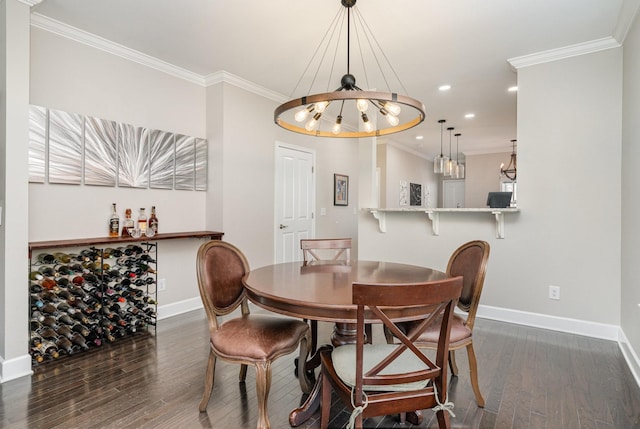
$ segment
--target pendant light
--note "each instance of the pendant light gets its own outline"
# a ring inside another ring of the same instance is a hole
[[[512,181],[516,181],[517,175],[517,155],[515,147],[516,140],[511,140],[512,146],[512,153],[510,157],[510,162],[506,169],[504,167],[504,163],[501,164],[500,169],[500,175]]]
[[[449,135],[449,156],[448,160],[445,164],[444,172],[443,173],[445,177],[450,177],[452,176],[453,168],[453,161],[451,157],[452,131],[455,129],[452,127],[448,127]]]
[[[456,162],[455,177],[458,179],[464,179],[465,175],[465,166],[459,162],[459,137],[461,136],[460,132],[455,134],[456,138]]]
[[[446,163],[448,162],[448,158],[443,155],[443,124],[447,121],[442,119],[437,122],[440,123],[441,133],[441,143],[440,147],[441,147],[440,155],[434,158],[434,174],[441,174],[444,172]]]

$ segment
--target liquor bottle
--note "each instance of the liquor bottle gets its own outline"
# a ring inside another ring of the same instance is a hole
[[[145,208],[140,208],[139,214],[137,219],[138,227],[138,228],[143,235],[146,233],[147,227],[147,217],[145,213]]]
[[[120,228],[120,218],[117,212],[116,207],[116,203],[112,203],[112,212],[109,221],[109,237],[117,237],[119,236]]]
[[[158,235],[158,219],[156,215],[156,211],[155,206],[152,206],[151,211],[151,213],[149,219],[149,228],[153,229],[156,235],[157,233]]]
[[[132,212],[130,208],[125,209],[125,218],[123,222],[123,226],[121,234],[121,236],[126,237],[130,236],[129,228],[134,228],[134,222],[132,218]]]

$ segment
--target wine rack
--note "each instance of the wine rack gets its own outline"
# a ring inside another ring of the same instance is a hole
[[[40,363],[94,348],[140,332],[147,332],[150,327],[155,327],[157,310],[156,290],[157,243],[141,242],[117,247],[86,247],[76,253],[70,252],[37,253],[30,261],[29,285],[30,301],[30,353],[34,364]]]

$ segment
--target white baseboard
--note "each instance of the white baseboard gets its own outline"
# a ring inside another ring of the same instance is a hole
[[[480,305],[478,309],[477,317],[540,328],[592,337],[602,339],[616,341],[635,379],[636,383],[640,386],[640,359],[637,353],[631,346],[626,336],[620,326],[597,323],[567,318],[520,311]]]
[[[619,337],[620,327],[616,325],[611,325],[561,317],[501,308],[489,306],[480,305],[478,309],[477,317],[501,321],[546,329],[597,338],[618,341]]]
[[[157,315],[157,319],[160,320],[170,317],[179,315],[188,312],[204,308],[202,303],[201,298],[197,297],[169,304],[163,305],[158,306]]]
[[[22,377],[32,375],[33,371],[31,369],[31,356],[28,354],[15,358],[6,360],[0,357],[0,383],[2,383]]]
[[[628,340],[622,328],[620,331],[620,338],[618,342],[619,346],[628,366],[634,377],[639,387],[640,385],[640,359],[638,355],[635,351],[630,345]]]

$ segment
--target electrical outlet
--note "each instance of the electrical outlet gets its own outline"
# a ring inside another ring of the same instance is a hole
[[[157,286],[158,286],[157,289],[158,291],[162,291],[166,290],[166,282],[164,278],[162,279],[158,279]]]
[[[549,285],[549,299],[556,300],[560,300],[560,287],[558,286]]]

